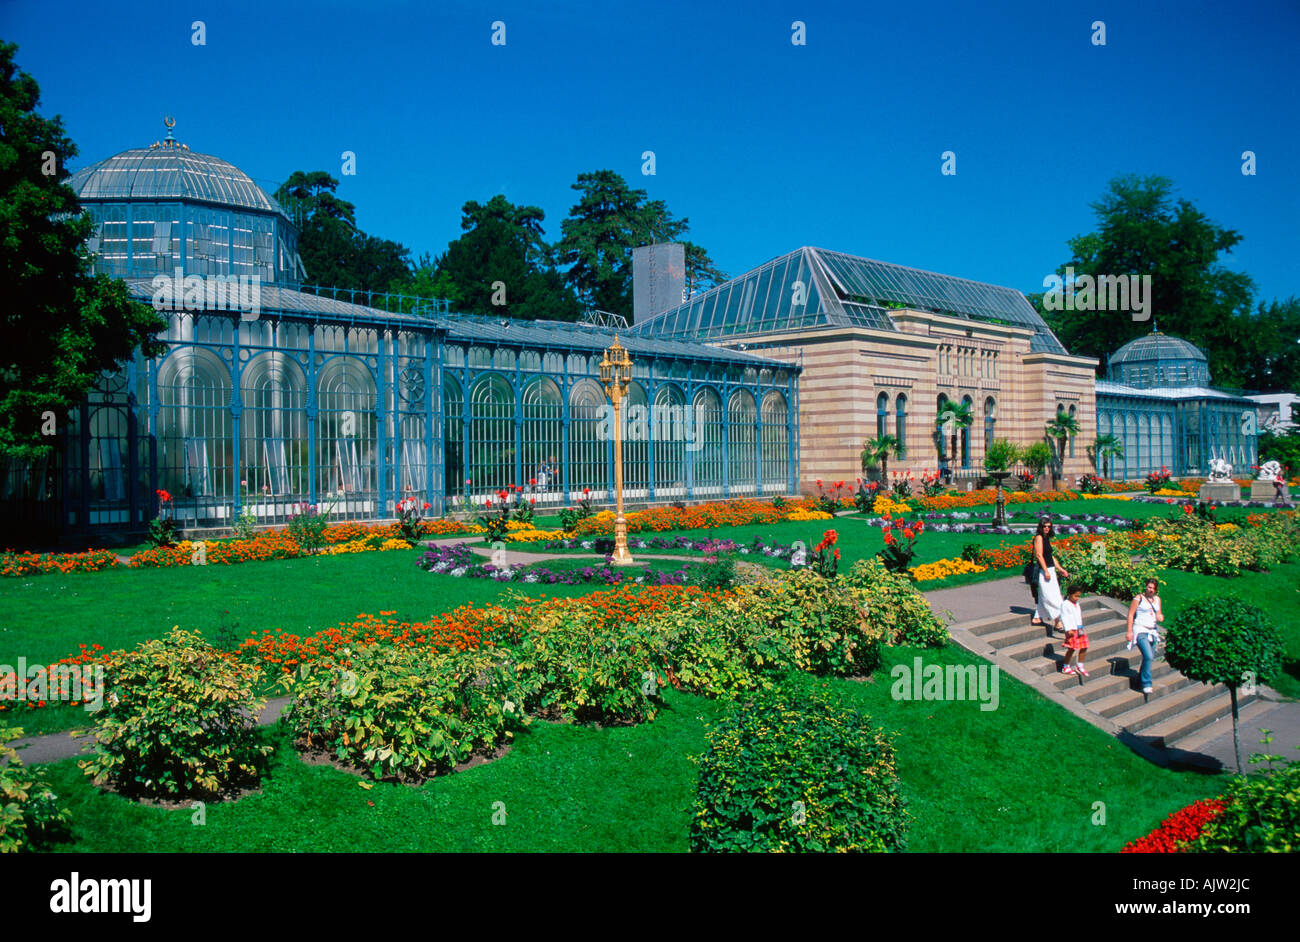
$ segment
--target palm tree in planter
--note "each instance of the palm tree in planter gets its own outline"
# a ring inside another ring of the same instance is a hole
[[[1006,525],[1005,508],[1005,497],[1003,491],[1003,483],[1010,474],[1010,467],[1020,459],[1022,451],[1019,446],[1007,439],[995,439],[986,446],[984,461],[984,469],[996,481],[997,495],[995,525],[1002,526]]]
[[[1054,488],[1059,488],[1060,479],[1064,476],[1064,464],[1068,439],[1078,434],[1080,429],[1077,419],[1060,411],[1054,418],[1046,424],[1046,432],[1048,436],[1056,441],[1057,445],[1054,468]]]
[[[1112,434],[1098,435],[1093,446],[1093,454],[1094,460],[1100,467],[1103,477],[1110,479],[1111,460],[1125,457],[1125,451],[1122,441],[1116,436]]]
[[[872,470],[879,466],[882,482],[888,484],[888,460],[892,457],[897,457],[901,447],[899,440],[894,435],[886,435],[868,440],[864,443],[862,458],[864,472]]]
[[[958,456],[957,445],[960,431],[970,427],[973,423],[973,412],[969,403],[945,400],[938,412],[936,420],[936,428],[940,434],[940,443],[944,434],[951,435],[951,450],[949,454],[949,470],[951,470]]]
[[[1037,441],[1023,449],[1019,459],[1026,467],[1036,480],[1041,477],[1052,458],[1052,449],[1045,441]]]

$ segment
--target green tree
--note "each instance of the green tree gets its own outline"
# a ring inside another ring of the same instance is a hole
[[[1109,478],[1112,459],[1123,458],[1125,453],[1123,443],[1117,436],[1108,433],[1096,437],[1092,450],[1094,461],[1099,465],[1104,477]]]
[[[555,268],[553,248],[546,243],[542,226],[545,214],[539,207],[515,205],[499,194],[484,204],[469,200],[462,208],[462,236],[450,243],[446,252],[436,260],[436,275],[456,298],[458,310],[468,313],[570,321],[578,319],[582,311],[576,297],[564,284],[564,276]]]
[[[1107,355],[1126,342],[1149,332],[1155,322],[1162,331],[1184,337],[1206,350],[1215,382],[1239,385],[1243,375],[1233,339],[1250,310],[1254,285],[1249,276],[1226,269],[1219,260],[1242,240],[1241,234],[1211,221],[1187,199],[1173,199],[1173,181],[1161,176],[1122,175],[1112,179],[1101,199],[1091,205],[1097,217],[1097,230],[1067,241],[1072,257],[1057,270],[1061,277],[1069,266],[1079,275],[1147,275],[1151,276],[1150,321],[1134,321],[1127,311],[1046,310],[1042,293],[1030,297],[1066,347],[1074,354],[1097,357],[1104,368]]]
[[[1190,603],[1167,630],[1166,657],[1171,666],[1193,680],[1209,684],[1224,684],[1230,693],[1237,771],[1242,772],[1239,733],[1238,688],[1245,684],[1267,684],[1280,671],[1283,646],[1277,628],[1262,609],[1231,596],[1207,596]]]
[[[896,436],[890,435],[885,435],[865,441],[861,457],[864,472],[879,465],[882,481],[888,482],[888,461],[891,456],[897,457],[901,446]]]
[[[687,297],[706,291],[728,280],[727,274],[718,268],[704,248],[690,241],[684,241],[685,254],[686,280],[685,286]]]
[[[367,291],[386,291],[392,282],[408,279],[411,271],[410,250],[395,242],[366,234],[356,226],[355,205],[336,196],[338,181],[324,171],[296,171],[276,190],[275,197],[286,209],[300,229],[298,252],[307,271],[307,280],[314,284]]]
[[[1051,421],[1046,423],[1045,430],[1048,436],[1055,440],[1057,446],[1054,465],[1055,474],[1054,486],[1059,486],[1060,480],[1064,475],[1064,465],[1068,440],[1079,433],[1080,427],[1076,418],[1060,411]]]
[[[559,264],[568,266],[567,281],[585,307],[630,315],[632,306],[632,249],[643,245],[681,240],[689,228],[688,218],[676,219],[661,200],[648,201],[646,191],[631,188],[621,176],[609,169],[580,174],[572,188],[582,194],[561,225],[562,237],[557,247]],[[702,287],[712,278],[720,276],[706,252],[698,246],[688,245],[687,278]]]
[[[65,168],[77,152],[59,117],[47,119],[35,112],[41,98],[37,81],[15,65],[16,45],[0,42],[0,246],[0,418],[0,456],[19,459],[43,458],[52,451],[53,439],[42,431],[61,427],[68,412],[80,403],[101,372],[114,370],[139,348],[151,356],[163,350],[156,334],[166,327],[167,320],[147,305],[132,301],[123,281],[93,274],[83,247],[94,226],[90,216],[81,212]]]

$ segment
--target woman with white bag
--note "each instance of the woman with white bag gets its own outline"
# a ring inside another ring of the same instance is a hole
[[[1135,641],[1142,654],[1142,662],[1139,677],[1143,694],[1153,693],[1151,673],[1155,649],[1159,642],[1157,623],[1162,623],[1164,619],[1160,598],[1157,594],[1158,582],[1154,577],[1145,582],[1144,592],[1132,600],[1128,613],[1126,639],[1132,645]]]
[[[1051,539],[1054,528],[1049,517],[1043,517],[1039,521],[1033,541],[1033,553],[1037,568],[1037,578],[1038,592],[1036,613],[1031,623],[1035,625],[1045,624],[1052,628],[1058,627],[1063,599],[1060,583],[1060,577],[1069,578],[1069,573],[1054,560]]]

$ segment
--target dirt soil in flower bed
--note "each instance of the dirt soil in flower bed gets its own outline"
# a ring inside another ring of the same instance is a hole
[[[224,789],[215,796],[199,794],[175,799],[162,799],[142,797],[125,792],[108,783],[96,787],[101,791],[115,795],[140,806],[166,810],[193,810],[194,802],[202,802],[206,805],[233,803],[247,796],[262,793],[263,789],[261,785]]]
[[[327,750],[313,746],[302,740],[294,742],[301,763],[312,766],[328,766],[348,774],[357,776],[369,783],[399,784],[416,787],[436,778],[444,778],[450,774],[467,770],[499,759],[510,753],[513,743],[503,742],[490,751],[478,750],[467,760],[454,766],[450,772],[411,775],[406,777],[388,776],[376,779],[369,768],[339,759]]]

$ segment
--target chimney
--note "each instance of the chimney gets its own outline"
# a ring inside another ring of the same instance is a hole
[[[685,287],[685,245],[678,243],[662,243],[633,248],[633,323],[640,323],[657,314],[681,304]]]

